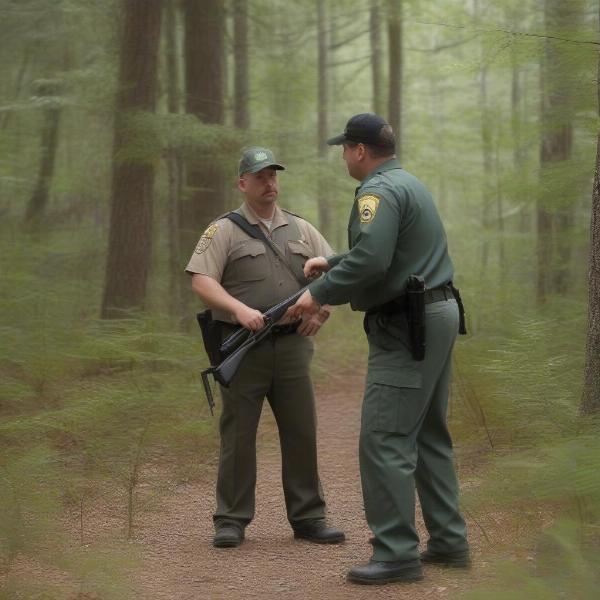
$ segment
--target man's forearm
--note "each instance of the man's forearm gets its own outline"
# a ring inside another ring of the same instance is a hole
[[[233,297],[223,288],[219,282],[209,276],[195,273],[192,277],[192,289],[209,308],[219,310],[234,315],[239,308],[243,306],[241,302]]]

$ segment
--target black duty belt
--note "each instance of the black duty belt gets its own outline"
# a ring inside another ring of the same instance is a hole
[[[386,303],[372,308],[367,311],[367,314],[380,313],[388,315],[406,311],[408,307],[408,296],[405,294]],[[435,288],[425,290],[424,295],[424,303],[429,304],[456,298],[449,283]]]
[[[271,330],[271,335],[287,335],[296,333],[299,326],[302,321],[298,320],[289,324],[281,325],[274,325]]]

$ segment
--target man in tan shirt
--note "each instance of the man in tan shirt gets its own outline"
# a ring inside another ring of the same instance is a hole
[[[278,325],[275,332],[249,352],[228,388],[221,387],[223,406],[220,422],[221,445],[217,486],[217,508],[214,515],[215,533],[213,544],[217,547],[237,547],[243,542],[245,529],[254,516],[256,473],[256,434],[264,399],[268,400],[278,425],[282,457],[282,475],[287,515],[296,537],[319,543],[338,543],[344,540],[343,532],[325,523],[325,504],[318,475],[316,449],[316,420],[313,390],[308,368],[314,349],[310,337],[318,331],[329,315],[328,307],[323,307],[320,312],[298,323]],[[285,168],[276,162],[272,152],[265,148],[253,147],[244,151],[240,160],[238,187],[246,200],[236,213],[261,234],[250,235],[227,215],[213,222],[202,235],[186,269],[192,276],[192,288],[213,312],[213,318],[223,322],[223,336],[228,335],[237,324],[254,331],[264,327],[263,312],[291,295],[308,283],[303,273],[303,265],[309,258],[334,254],[327,242],[311,224],[277,206],[278,186],[277,171]]]

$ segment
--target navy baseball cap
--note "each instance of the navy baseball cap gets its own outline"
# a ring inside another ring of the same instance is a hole
[[[363,143],[378,146],[389,146],[389,144],[381,144],[380,133],[382,128],[389,124],[381,117],[372,113],[362,113],[351,117],[347,123],[343,133],[327,140],[327,145],[340,145],[347,141],[351,141],[357,143]]]
[[[241,157],[238,170],[239,176],[245,173],[255,173],[265,168],[270,167],[277,170],[285,170],[284,166],[276,162],[274,154],[270,149],[262,147],[251,147],[244,150]]]

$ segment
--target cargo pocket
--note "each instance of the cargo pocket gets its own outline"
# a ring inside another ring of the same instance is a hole
[[[232,280],[241,282],[264,280],[268,273],[268,268],[265,245],[260,240],[247,240],[233,248],[229,254],[227,267],[228,275]]]
[[[369,430],[407,435],[413,431],[419,422],[425,409],[425,404],[422,391],[420,374],[409,372],[403,377],[401,373],[392,373],[368,374],[365,401],[365,407],[369,414],[368,418]]]

